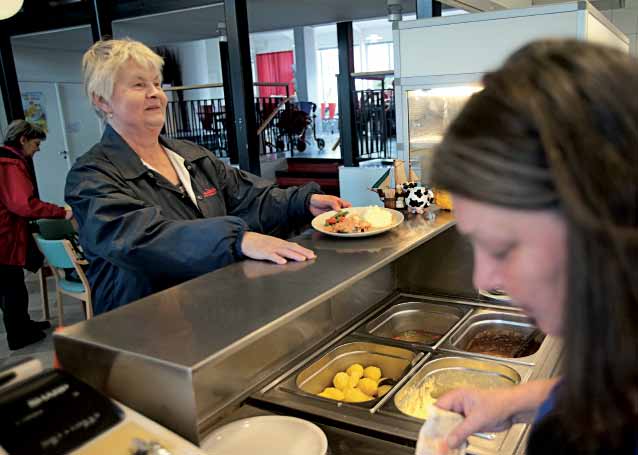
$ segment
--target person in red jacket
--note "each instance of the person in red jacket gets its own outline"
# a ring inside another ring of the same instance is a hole
[[[36,322],[31,320],[28,311],[28,294],[24,278],[23,267],[28,266],[28,248],[36,248],[28,228],[28,221],[41,218],[72,218],[72,212],[56,205],[41,201],[34,195],[34,177],[27,162],[39,149],[40,144],[46,137],[45,132],[40,128],[24,120],[15,120],[9,125],[4,145],[0,147],[0,307],[2,311],[9,349],[16,350],[43,339],[46,335],[42,330],[51,327],[48,321]]]

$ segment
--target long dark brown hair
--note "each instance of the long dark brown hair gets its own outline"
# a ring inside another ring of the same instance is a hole
[[[562,425],[579,448],[590,449],[621,447],[628,435],[638,434],[638,137],[638,62],[620,50],[573,40],[548,40],[529,44],[510,57],[500,69],[484,77],[484,90],[474,95],[450,127],[435,156],[432,173],[434,184],[475,200],[515,209],[562,211],[568,227],[568,287],[564,318],[565,347],[564,382],[558,398]]]

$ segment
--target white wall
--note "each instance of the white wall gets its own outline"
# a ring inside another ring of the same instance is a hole
[[[195,41],[173,44],[166,47],[174,51],[180,64],[182,72],[182,81],[184,85],[189,85],[204,84],[216,82],[221,82],[221,77],[217,80],[211,80],[212,67],[209,61],[209,52],[212,52],[212,45],[206,42],[214,40],[199,40]],[[204,99],[220,97],[219,90],[213,89],[195,89],[184,91],[184,100]],[[217,61],[219,61],[219,52],[217,48]],[[223,90],[221,94],[223,97]]]
[[[318,57],[314,37],[314,32],[312,27],[296,27],[295,32],[295,73],[296,87],[299,99],[319,103],[318,85],[318,74],[319,70]]]
[[[14,46],[13,51],[19,81],[42,82],[81,82],[81,61],[83,53],[79,51],[71,51],[48,49],[43,49],[19,46]]]
[[[209,83],[223,83],[223,78],[222,71],[219,48],[219,38],[205,40],[205,51],[208,63],[207,66],[207,79]],[[211,89],[211,91],[213,98],[224,98],[223,88]]]
[[[280,32],[254,33],[250,34],[251,55],[257,54],[274,52],[289,51],[294,49],[294,39],[292,30],[285,30]]]
[[[219,50],[219,38],[209,39],[172,44],[164,46],[176,52],[182,69],[183,85],[215,83],[222,83],[223,80]],[[279,32],[257,33],[250,35],[251,49],[251,62],[254,70],[255,55],[259,53],[289,51],[294,49],[294,41],[292,31],[283,31]],[[210,89],[201,89],[189,90],[185,92],[185,99],[223,98],[223,88],[212,88]],[[253,78],[255,81],[257,75],[253,74]]]
[[[638,0],[625,0],[626,7],[622,9],[617,9],[602,11],[603,14],[617,27],[630,38],[630,54],[634,56],[638,56]]]

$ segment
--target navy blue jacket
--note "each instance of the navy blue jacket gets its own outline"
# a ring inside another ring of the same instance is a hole
[[[94,311],[99,314],[229,264],[243,257],[239,246],[246,230],[283,237],[312,219],[307,205],[311,194],[321,192],[315,183],[281,190],[268,181],[228,166],[204,148],[190,142],[160,137],[160,142],[184,158],[198,202],[198,208],[189,197],[161,175],[147,168],[137,155],[116,131],[108,125],[100,142],[78,159],[67,176],[64,199],[72,208],[79,225],[80,243],[90,264],[86,273],[91,286]]]

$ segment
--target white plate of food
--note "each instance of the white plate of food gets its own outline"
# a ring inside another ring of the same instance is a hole
[[[337,211],[330,211],[317,216],[312,221],[312,227],[321,233],[332,236],[349,238],[364,237],[375,235],[388,231],[396,227],[403,222],[404,217],[401,212],[391,209],[383,208],[376,206],[371,206],[367,207],[353,207]]]

